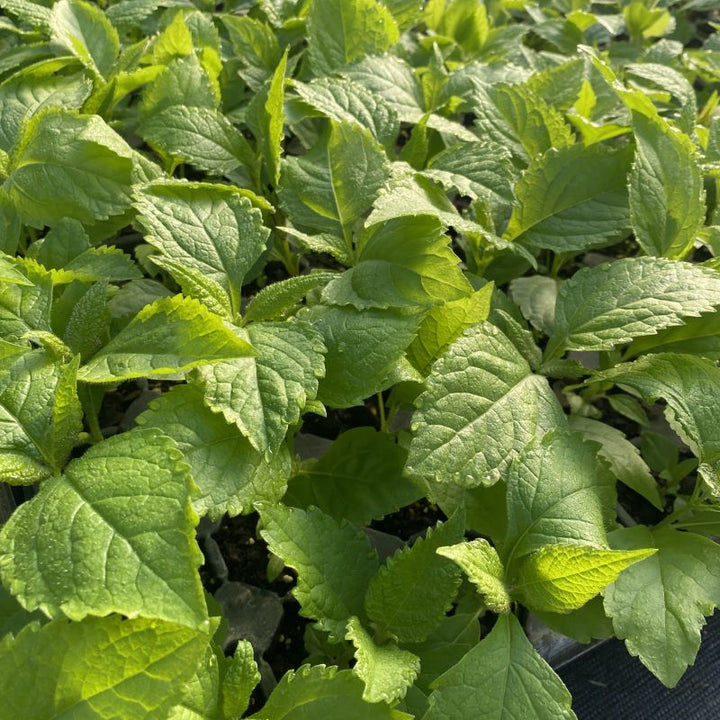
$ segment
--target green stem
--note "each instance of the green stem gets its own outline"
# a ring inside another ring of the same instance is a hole
[[[377,403],[380,422],[380,427],[381,431],[386,432],[387,430],[387,418],[382,391],[377,394]]]
[[[659,522],[655,527],[657,529],[670,525],[677,519],[697,508],[703,501],[702,492],[702,482],[698,479],[695,484],[692,494],[687,503],[681,507],[674,510]]]

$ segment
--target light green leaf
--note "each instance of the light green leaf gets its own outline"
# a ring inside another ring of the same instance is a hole
[[[706,210],[702,175],[690,137],[673,130],[660,116],[649,117],[639,112],[633,112],[633,128],[637,145],[635,159],[629,179],[630,207],[633,230],[639,244],[647,254],[675,258],[682,258],[692,249],[697,234],[704,222]]]
[[[488,283],[479,290],[463,298],[435,306],[428,312],[421,324],[416,338],[411,344],[407,352],[408,358],[422,375],[427,375],[432,365],[451,343],[458,339],[464,331],[476,324],[487,319],[490,308],[490,303],[494,287],[493,283]]]
[[[577,720],[571,709],[571,695],[560,679],[532,647],[516,617],[511,614],[500,617],[489,634],[458,663],[432,684],[434,690],[430,698],[430,709],[422,720],[464,720],[469,717],[486,718],[532,718],[538,720]]]
[[[716,360],[720,360],[720,312],[715,312],[697,317],[686,318],[683,325],[673,327],[661,330],[657,334],[636,339],[627,349],[624,358],[631,359],[647,353],[658,353],[662,352],[683,353],[704,357]]]
[[[331,307],[316,305],[298,316],[310,323],[322,335],[327,351],[325,358],[326,374],[319,387],[318,400],[331,407],[349,407],[360,404],[364,399],[393,385],[395,381],[393,375],[397,363],[402,359],[405,350],[415,336],[422,316],[415,314],[401,314],[388,310],[375,309],[359,311],[351,307]]]
[[[82,0],[60,0],[53,5],[50,26],[53,41],[66,48],[91,70],[107,79],[118,55],[119,47],[118,33],[100,8]]]
[[[367,130],[358,128],[356,124],[336,123],[331,120],[331,130],[327,144],[318,143],[305,155],[299,158],[288,157],[283,162],[279,192],[281,205],[297,227],[329,232],[341,236],[348,236],[354,223],[369,209],[388,176],[389,164],[383,148]]]
[[[414,435],[410,444],[407,468],[410,473],[434,482],[451,482],[467,487],[494,484],[514,457],[534,438],[540,438],[547,432],[564,423],[564,414],[545,378],[532,374],[528,364],[508,338],[493,325],[483,322],[466,331],[434,365],[426,381],[425,389],[416,402],[417,409],[413,419]]]
[[[361,616],[365,591],[378,566],[377,556],[365,534],[346,521],[339,524],[332,518],[314,507],[306,511],[279,504],[275,506],[261,505],[259,509],[264,526],[261,532],[271,551],[298,572],[298,584],[292,591],[301,606],[301,615],[317,620],[319,626],[339,639],[344,638],[347,621],[353,616]]]
[[[4,186],[26,224],[36,227],[53,225],[63,218],[72,217],[81,222],[89,224],[125,213],[131,206],[131,186],[134,180],[134,155],[130,147],[98,116],[81,116],[73,112],[57,108],[49,108],[35,114],[25,126],[11,159],[10,172]],[[58,137],[64,138],[62,143],[57,142]]]
[[[37,495],[19,507],[0,532],[0,573],[4,582],[28,611],[39,608],[51,617],[66,616],[74,620],[116,612],[132,617],[156,618],[196,628],[207,627],[207,612],[197,567],[204,561],[195,541],[194,529],[198,519],[190,504],[190,477],[175,442],[153,429],[143,429],[116,435],[96,445],[68,465],[63,476],[46,480]],[[59,537],[57,527],[64,528]]]
[[[448,246],[450,240],[439,221],[427,216],[396,218],[363,233],[358,240],[357,264],[324,287],[322,298],[328,304],[351,305],[361,310],[370,307],[414,307],[461,299],[470,294],[471,286],[458,266],[460,261]]]
[[[319,271],[286,279],[266,286],[251,299],[246,308],[244,317],[245,321],[256,321],[280,319],[298,309],[304,297],[313,290],[323,286],[337,275],[333,272]]]
[[[212,644],[206,645],[205,656],[196,668],[195,673],[185,685],[184,692],[181,702],[173,707],[166,720],[223,720],[218,707],[221,700],[220,687],[220,665],[225,660],[221,650]]]
[[[49,277],[40,277],[32,276],[32,285],[21,285],[13,283],[6,283],[0,284],[0,337],[11,342],[19,341],[25,334],[33,331],[52,332],[50,317],[52,302],[52,285]]]
[[[48,718],[73,717],[102,718],[137,717],[139,707],[144,720],[165,720],[170,709],[181,697],[184,685],[191,677],[204,652],[208,636],[189,628],[144,618],[126,619],[114,616],[105,618],[88,618],[78,624],[59,619],[40,627],[31,624],[15,638],[0,645],[0,693],[3,697],[4,711],[17,718]],[[40,655],[43,663],[36,662]]]
[[[7,357],[0,360],[0,479],[11,484],[30,484],[60,471],[75,444],[82,427],[82,413],[76,390],[77,358],[67,363],[53,357],[47,351],[38,349],[24,354]]]
[[[352,670],[364,683],[363,699],[369,703],[385,702],[392,704],[403,698],[417,676],[420,666],[419,658],[412,653],[401,649],[392,640],[380,646],[376,644],[357,618],[353,617],[348,621],[346,639],[351,641],[355,647],[356,664]]]
[[[239,73],[253,91],[258,91],[272,75],[281,59],[282,53],[277,39],[271,27],[257,19],[246,15],[241,16],[226,14],[222,14],[217,16],[227,30],[229,38],[235,52],[234,57],[241,66]]]
[[[618,479],[650,502],[661,511],[664,506],[656,482],[636,446],[629,441],[621,431],[605,423],[578,415],[571,415],[568,419],[570,429],[582,433],[587,439],[600,444],[598,454],[606,460],[612,472]]]
[[[531,446],[516,458],[509,470],[507,489],[508,527],[503,549],[503,556],[509,577],[513,575],[518,560],[545,545],[565,544],[607,548],[606,527],[615,521],[615,480],[605,465],[597,458],[597,445],[583,440],[581,435],[569,431],[550,433],[542,441]]]
[[[708,538],[667,528],[651,530],[641,525],[612,532],[609,536],[613,549],[634,550],[641,548],[657,548],[657,553],[651,558],[624,571],[615,583],[605,591],[605,610],[612,619],[616,636],[624,640],[630,654],[635,656],[668,687],[674,687],[689,665],[693,663],[701,640],[700,631],[706,619],[720,603],[720,546]]]
[[[0,186],[0,251],[9,255],[14,255],[21,240],[23,231],[21,219],[19,214],[14,204],[3,186]]]
[[[256,352],[256,357],[241,358],[198,369],[198,378],[203,390],[205,403],[213,412],[222,414],[227,422],[234,423],[257,451],[274,454],[284,440],[288,427],[298,422],[307,402],[314,399],[318,390],[318,381],[324,374],[323,354],[325,347],[318,332],[307,323],[288,321],[284,323],[264,323],[252,324],[247,327],[247,336]]]
[[[403,469],[407,453],[387,433],[379,433],[368,427],[358,427],[341,434],[317,462],[309,467],[305,466],[291,481],[284,502],[304,509],[312,504],[339,521],[345,518],[362,526],[367,525],[375,518],[380,518],[414,502],[422,496],[422,490],[403,476]]]
[[[330,119],[340,123],[353,124],[368,129],[377,140],[389,150],[393,149],[399,129],[399,122],[396,111],[379,95],[374,94],[358,83],[348,79],[324,77],[313,80],[310,84],[294,81],[292,87],[302,100],[314,109]]]
[[[273,691],[264,707],[252,716],[256,720],[316,720],[321,717],[327,718],[336,717],[345,720],[412,720],[412,716],[390,708],[385,702],[367,703],[363,698],[363,683],[352,670],[338,671],[337,667],[314,666],[304,665],[296,671],[289,671]]]
[[[146,231],[145,240],[173,260],[178,261],[199,272],[225,289],[232,300],[235,311],[239,310],[240,290],[245,276],[266,249],[269,232],[263,225],[261,212],[251,206],[251,202],[231,186],[173,181],[161,181],[150,184],[141,190],[135,205],[140,214],[138,219]]]
[[[485,539],[477,539],[472,541],[465,541],[456,545],[438,548],[436,552],[441,555],[450,559],[461,568],[476,587],[486,605],[491,611],[499,614],[506,613],[510,610],[511,600],[504,581],[504,567],[496,550]]]
[[[533,158],[528,168],[514,188],[518,203],[515,207],[504,235],[509,240],[520,240],[535,248],[547,248],[557,252],[575,252],[612,244],[618,241],[628,232],[630,224],[626,184],[626,180],[630,159],[629,153],[624,149],[613,152],[600,145],[586,146],[579,144],[557,150],[553,148],[542,155]]]
[[[516,278],[510,282],[510,290],[512,299],[519,307],[524,317],[536,328],[547,334],[551,334],[553,326],[559,283],[555,278],[539,275],[534,275]]]
[[[92,82],[83,74],[61,75],[57,72],[66,66],[68,61],[53,59],[29,67],[15,73],[0,86],[0,103],[4,109],[0,120],[0,148],[9,153],[17,141],[23,122],[45,107],[54,106],[69,108],[79,108],[87,98],[92,89]]]
[[[461,581],[460,569],[446,558],[435,553],[439,547],[459,542],[463,536],[464,514],[455,513],[446,523],[439,523],[424,536],[417,539],[412,546],[401,549],[388,559],[372,580],[365,596],[365,609],[370,620],[384,633],[396,637],[399,642],[422,642],[438,627],[450,608]]]
[[[386,7],[376,0],[313,0],[308,16],[307,38],[311,65],[317,75],[330,75],[347,65],[355,62],[368,55],[381,55],[399,40],[399,32],[396,22]]]
[[[207,514],[212,521],[217,520],[226,512],[231,516],[251,512],[255,502],[277,503],[284,493],[290,472],[290,455],[283,447],[269,460],[251,446],[234,424],[229,424],[219,415],[211,411],[204,403],[201,389],[194,385],[181,385],[164,394],[135,420],[142,427],[155,427],[177,443],[190,467],[191,474],[197,487],[192,499],[194,508],[201,516]]]
[[[531,610],[548,611],[558,613],[566,613],[581,607],[616,579],[621,572],[632,565],[653,555],[657,549],[641,549],[625,551],[599,549],[587,546],[563,545],[545,545],[525,558],[519,565],[512,592]]]
[[[665,414],[672,427],[702,462],[714,463],[720,460],[720,437],[717,430],[720,425],[720,409],[716,389],[720,387],[720,370],[713,361],[689,355],[664,353],[644,356],[632,363],[618,365],[610,370],[595,374],[591,381],[610,381],[633,389],[650,402],[662,397],[667,403]]]
[[[603,599],[599,594],[579,608],[568,613],[552,613],[535,610],[533,614],[537,616],[541,621],[551,629],[574,640],[579,643],[586,644],[595,639],[605,639],[612,638],[614,634],[611,620],[607,617],[603,607]]]
[[[33,27],[46,32],[49,28],[51,17],[51,12],[49,8],[45,6],[30,0],[0,0],[0,6],[23,21],[28,23]]]
[[[24,274],[17,269],[14,263],[14,258],[0,254],[0,282],[29,286],[33,285]]]
[[[240,639],[232,659],[227,659],[222,680],[222,708],[224,720],[235,720],[245,712],[248,706],[251,694],[255,687],[260,681],[260,675],[254,657],[254,651],[250,641]]]
[[[176,296],[171,298],[162,298],[141,310],[130,323],[79,370],[78,378],[86,382],[110,382],[137,377],[150,377],[184,371],[197,366],[253,355],[254,351],[249,343],[225,325],[219,317],[212,314],[196,300]]]
[[[720,303],[720,274],[700,266],[658,258],[636,257],[622,259],[579,271],[560,287],[556,304],[553,330],[546,352],[546,357],[558,356],[564,350],[605,350],[643,335],[651,335],[664,328],[682,324],[683,318],[711,311]]]

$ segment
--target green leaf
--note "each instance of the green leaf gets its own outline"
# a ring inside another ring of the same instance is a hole
[[[186,684],[181,702],[174,706],[168,715],[166,720],[222,720],[218,707],[221,700],[220,689],[220,665],[224,660],[221,650],[212,644],[207,644],[205,651],[205,656],[196,668],[195,673]]]
[[[45,6],[30,0],[0,0],[0,7],[17,16],[23,21],[40,30],[46,31],[49,27],[51,18],[51,10]]]
[[[432,307],[421,323],[417,336],[408,349],[407,354],[409,359],[422,375],[427,375],[432,365],[449,346],[462,335],[464,331],[476,324],[487,319],[490,309],[490,303],[494,287],[493,283],[488,283],[479,290],[463,298]]]
[[[485,539],[477,539],[472,541],[465,541],[456,545],[437,548],[437,553],[452,560],[461,568],[476,587],[486,605],[491,611],[499,614],[509,612],[511,601],[504,582],[504,567],[496,550]]]
[[[119,47],[118,33],[102,11],[97,7],[81,0],[61,0],[53,5],[50,23],[52,40],[66,48],[93,72],[107,79],[118,55]]]
[[[313,505],[337,520],[347,519],[362,526],[367,525],[375,518],[380,518],[417,501],[422,495],[422,490],[403,476],[403,470],[407,453],[387,433],[380,433],[369,427],[358,427],[350,430],[340,435],[317,462],[303,469],[292,478],[284,503],[303,508]]]
[[[301,615],[317,620],[320,627],[340,639],[345,636],[347,621],[353,616],[361,616],[365,591],[378,566],[377,556],[364,533],[345,521],[340,524],[314,507],[306,511],[281,505],[274,506],[262,505],[259,509],[265,526],[261,533],[271,551],[298,572],[298,584],[292,591],[301,606]]]
[[[640,549],[627,551],[599,549],[587,546],[563,545],[545,545],[524,558],[518,567],[517,577],[513,587],[513,594],[532,610],[566,613],[581,607],[616,579],[620,573],[630,566],[656,553],[657,549]]]
[[[714,463],[720,460],[720,438],[716,429],[720,426],[720,405],[716,396],[716,389],[720,380],[720,370],[713,361],[689,355],[664,353],[644,356],[632,363],[618,365],[610,370],[595,374],[591,381],[610,381],[633,389],[650,402],[662,397],[667,403],[665,414],[671,426],[703,463]]]
[[[32,276],[32,285],[20,285],[13,283],[6,283],[0,284],[0,336],[5,340],[12,342],[18,341],[26,334],[34,331],[51,332],[50,317],[52,302],[52,285],[49,277],[38,277]]]
[[[624,358],[631,359],[647,353],[658,353],[662,352],[683,353],[710,358],[716,360],[720,359],[720,312],[716,311],[710,314],[704,314],[698,317],[689,317],[684,320],[684,324],[659,331],[657,334],[636,339],[627,349]]]
[[[430,698],[430,709],[423,720],[463,720],[468,717],[487,718],[533,718],[539,720],[576,720],[571,708],[571,695],[560,679],[534,649],[526,637],[520,623],[513,614],[500,616],[489,635],[465,655],[463,659],[432,684],[434,690]]]
[[[236,313],[239,309],[240,291],[244,278],[266,249],[269,232],[263,225],[260,211],[252,207],[250,201],[231,186],[175,181],[159,181],[142,188],[135,205],[139,212],[138,220],[145,229],[145,240],[173,260],[182,263],[223,287],[231,297]]]
[[[313,0],[308,16],[307,36],[311,66],[317,75],[330,75],[347,65],[355,62],[368,55],[381,55],[399,40],[399,33],[397,24],[386,7],[376,0]]]
[[[251,299],[245,310],[244,321],[258,321],[280,319],[297,309],[306,295],[315,289],[322,287],[336,276],[335,272],[319,271],[286,279],[266,286]]]
[[[425,390],[416,401],[417,408],[413,420],[414,435],[410,444],[407,468],[411,474],[436,482],[451,482],[466,487],[494,484],[513,459],[533,438],[542,437],[545,433],[564,423],[564,415],[545,378],[532,374],[528,364],[508,338],[493,325],[483,322],[466,331],[434,365],[425,385]]]
[[[682,258],[692,249],[698,232],[704,223],[706,209],[702,175],[690,137],[673,130],[660,116],[650,117],[638,112],[633,112],[633,128],[637,146],[634,163],[629,178],[630,208],[633,229],[638,242],[647,254],[675,258]]]
[[[242,16],[223,14],[217,16],[227,30],[229,38],[235,52],[235,56],[241,67],[239,74],[253,91],[260,90],[266,81],[271,78],[282,57],[282,53],[277,39],[271,27],[257,19],[246,15]]]
[[[664,328],[682,324],[683,318],[711,311],[720,303],[720,275],[714,271],[695,265],[658,258],[634,257],[619,260],[580,270],[560,287],[556,304],[553,330],[546,352],[546,358],[558,355],[564,350],[606,350],[640,336],[653,334]]]
[[[369,209],[388,176],[389,164],[383,149],[368,130],[358,128],[356,124],[338,123],[331,121],[331,128],[327,144],[319,143],[303,156],[298,158],[290,157],[284,159],[279,191],[281,205],[296,226],[313,230],[327,231],[340,236],[348,236],[354,223]]]
[[[59,619],[42,626],[30,625],[15,638],[0,645],[0,689],[7,712],[14,717],[33,718],[88,717],[105,719],[137,716],[138,708],[146,720],[163,720],[182,694],[184,685],[191,677],[204,652],[207,636],[189,628],[144,618],[126,619],[115,616],[106,618],[88,618],[78,624]],[[36,663],[39,656],[43,657],[43,663]]]
[[[459,259],[448,246],[450,240],[438,220],[425,216],[392,219],[367,231],[358,239],[357,264],[324,287],[322,298],[328,304],[351,305],[361,310],[370,307],[411,307],[461,299],[471,293],[471,287],[458,266]]]
[[[66,616],[74,620],[116,612],[132,617],[156,618],[196,628],[207,627],[207,612],[197,568],[203,561],[193,531],[198,519],[190,504],[190,477],[175,443],[154,429],[125,432],[99,443],[68,465],[63,476],[46,480],[37,495],[16,510],[0,533],[0,571],[3,580],[27,610],[39,608],[51,617]],[[57,527],[63,528],[63,534],[58,537]]]
[[[17,269],[14,263],[14,259],[8,256],[0,255],[0,282],[16,284],[20,285],[31,286],[32,284],[24,274]]]
[[[388,310],[375,309],[360,311],[350,307],[330,307],[317,305],[301,313],[300,317],[311,324],[322,335],[327,351],[325,358],[325,374],[318,391],[318,400],[331,407],[349,407],[360,404],[365,398],[382,391],[394,384],[393,373],[405,350],[415,336],[422,316],[415,314],[401,314]]]
[[[283,447],[269,460],[251,446],[234,424],[229,424],[205,405],[201,389],[193,385],[182,385],[175,387],[151,403],[150,407],[135,420],[140,426],[156,428],[175,441],[190,466],[190,471],[197,488],[192,498],[194,507],[199,516],[207,515],[215,522],[226,512],[231,516],[251,512],[255,502],[277,503],[284,493],[290,472],[290,455]]]
[[[87,224],[125,213],[130,208],[132,184],[134,180],[134,155],[130,147],[98,116],[82,116],[70,111],[57,108],[49,108],[35,114],[24,126],[20,139],[11,159],[10,172],[4,186],[26,224],[36,227],[53,225],[63,218],[70,217]],[[63,143],[57,142],[57,137],[62,137]]]
[[[376,644],[357,618],[353,617],[348,621],[346,639],[351,641],[356,648],[355,655],[357,662],[353,669],[354,673],[363,680],[365,687],[362,698],[369,703],[385,702],[392,704],[404,697],[408,688],[416,679],[420,666],[420,661],[413,653],[400,649],[392,640],[380,646]]]
[[[548,335],[552,333],[559,283],[555,278],[539,275],[533,275],[524,277],[516,278],[510,282],[510,290],[512,299],[519,307],[523,315],[534,327]]]
[[[446,523],[439,523],[424,536],[417,539],[411,547],[401,549],[388,559],[372,580],[365,596],[365,609],[369,618],[382,633],[396,637],[399,642],[422,642],[439,626],[446,613],[450,608],[461,581],[459,568],[446,558],[435,553],[438,548],[461,541],[464,527],[464,514],[456,513]]]
[[[232,659],[227,659],[222,680],[222,708],[224,720],[234,720],[242,715],[246,710],[249,704],[251,694],[255,687],[260,681],[260,675],[254,657],[254,651],[250,641],[240,639]]]
[[[553,630],[574,640],[579,643],[586,644],[595,639],[605,639],[612,638],[614,634],[611,621],[606,615],[603,606],[603,598],[599,595],[585,603],[581,608],[565,613],[552,613],[535,610],[534,614],[546,625]]]
[[[578,415],[571,415],[568,420],[570,429],[582,433],[585,438],[600,444],[599,455],[605,459],[614,475],[622,482],[646,499],[658,509],[662,510],[663,502],[660,496],[657,484],[636,446],[629,441],[621,431],[605,423]]]
[[[82,413],[76,390],[77,357],[67,364],[40,349],[27,353],[0,359],[0,479],[11,484],[31,484],[59,471],[67,459],[82,428]]]
[[[351,670],[339,671],[336,667],[314,666],[304,665],[296,671],[289,671],[275,688],[262,709],[250,717],[256,720],[312,720],[322,717],[341,717],[345,720],[411,720],[412,716],[390,708],[385,702],[367,703],[363,698],[364,687],[361,679]]]
[[[0,149],[10,153],[19,136],[23,123],[41,109],[51,106],[58,106],[66,108],[79,108],[87,98],[92,89],[92,82],[83,74],[62,75],[57,72],[65,68],[65,61],[54,59],[39,63],[14,73],[11,77],[0,85],[0,102],[3,108],[3,112],[0,118]]]
[[[607,548],[606,527],[615,521],[615,480],[605,465],[597,458],[597,445],[583,440],[579,434],[566,431],[548,434],[542,441],[531,446],[514,461],[509,470],[507,490],[508,528],[502,551],[509,577],[513,575],[518,560],[546,545],[560,544],[583,545],[598,548]]]
[[[284,440],[288,427],[298,422],[307,402],[314,399],[318,390],[318,381],[324,374],[323,354],[325,347],[317,330],[306,323],[289,321],[283,323],[261,323],[249,325],[246,330],[248,338],[256,352],[255,357],[239,358],[229,362],[222,362],[198,370],[198,377],[203,390],[205,403],[213,412],[222,414],[227,422],[234,423],[257,451],[274,454]]]
[[[10,633],[16,636],[23,628],[31,623],[41,624],[46,618],[39,612],[28,613],[6,589],[0,584],[0,640]]]
[[[559,149],[574,144],[574,138],[569,126],[565,122],[561,113],[527,89],[517,85],[496,84],[486,88],[480,86],[476,87],[470,100],[470,106],[475,115],[476,132],[482,137],[486,137],[496,144],[504,146],[518,159],[525,162],[544,154],[551,148]]]
[[[348,79],[333,77],[322,77],[314,80],[310,83],[294,82],[292,86],[294,90],[306,104],[326,117],[339,123],[354,124],[369,130],[376,139],[389,150],[393,150],[399,129],[399,122],[396,111],[381,97],[371,92],[358,83]]]
[[[533,158],[529,167],[515,187],[517,202],[504,235],[509,240],[520,240],[535,248],[547,248],[557,252],[574,252],[613,244],[627,234],[630,224],[626,184],[626,178],[630,160],[629,153],[624,149],[613,152],[600,145],[586,146],[579,144],[558,149],[550,149],[545,154]],[[586,170],[592,166],[592,173]]]
[[[78,378],[86,382],[110,382],[138,377],[150,377],[184,371],[197,366],[253,355],[254,351],[248,342],[226,326],[219,317],[211,314],[197,301],[179,296],[162,298],[141,310],[130,323],[79,370]]]
[[[605,610],[612,619],[616,636],[624,640],[630,654],[637,657],[666,687],[674,687],[688,666],[693,663],[701,641],[700,630],[705,623],[705,616],[711,615],[720,602],[720,549],[714,541],[697,535],[667,528],[651,530],[641,525],[612,532],[609,537],[613,548],[624,550],[635,550],[641,548],[657,548],[657,553],[651,558],[624,571],[615,583],[605,591]]]

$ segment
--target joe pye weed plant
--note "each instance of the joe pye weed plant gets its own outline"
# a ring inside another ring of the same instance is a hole
[[[0,0],[0,435],[3,524],[0,534],[0,718],[343,719],[573,718],[570,693],[524,634],[528,612],[579,643],[616,635],[665,686],[674,687],[697,654],[701,628],[720,600],[720,313],[718,177],[720,173],[720,45],[712,1],[336,0],[107,0]],[[263,651],[244,639],[226,655],[227,617],[201,580],[197,525],[256,513],[270,566],[292,568],[310,659],[257,691]],[[425,506],[442,519],[415,541],[379,554],[373,523]],[[322,456],[306,458],[298,449],[320,415],[333,421],[363,407],[368,421],[338,433]]]

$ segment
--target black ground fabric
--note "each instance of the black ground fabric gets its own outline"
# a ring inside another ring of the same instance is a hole
[[[710,619],[703,631],[703,640],[696,661],[673,690],[668,690],[647,671],[636,658],[630,657],[621,641],[614,640],[603,643],[557,670],[573,695],[573,708],[579,720],[718,720],[720,716],[720,689],[717,682],[720,677],[720,612]]]

